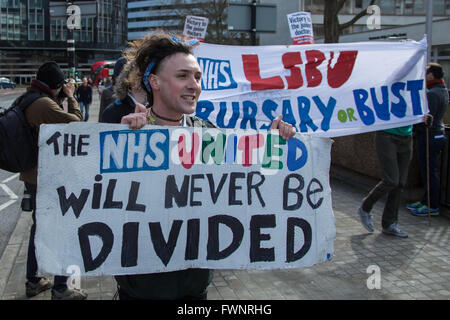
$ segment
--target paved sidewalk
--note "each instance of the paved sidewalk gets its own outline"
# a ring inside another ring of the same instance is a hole
[[[283,270],[217,270],[209,290],[208,299],[213,300],[231,299],[242,300],[327,299],[407,299],[450,300],[450,219],[446,216],[433,217],[429,228],[427,218],[421,218],[410,215],[405,209],[400,210],[399,227],[410,235],[408,239],[399,239],[380,234],[383,200],[375,205],[373,212],[376,231],[372,234],[366,232],[360,224],[357,212],[361,200],[366,194],[367,190],[350,186],[338,180],[331,179],[333,205],[336,221],[335,254],[332,261],[307,268]],[[26,257],[31,219],[31,213],[23,212],[12,236],[0,260],[0,300],[28,299],[25,295],[25,285]],[[116,290],[114,279],[110,275],[102,277],[82,277],[81,286],[89,294],[88,299],[111,300]],[[373,275],[371,267],[379,268],[381,277],[380,289],[368,289],[367,279]],[[30,299],[33,300],[50,300],[50,290]]]

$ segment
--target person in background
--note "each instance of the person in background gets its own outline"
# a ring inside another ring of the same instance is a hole
[[[77,88],[76,93],[76,98],[80,105],[80,109],[83,114],[84,110],[84,121],[88,122],[89,116],[89,109],[90,105],[92,102],[92,88],[88,83],[87,77],[83,77],[82,81],[83,81],[82,85]]]
[[[122,66],[122,70],[117,78],[116,77],[114,88],[114,97],[116,100],[106,107],[102,114],[100,122],[113,123],[120,123],[122,117],[134,112],[137,104],[141,104],[148,107],[148,95],[141,82],[135,79],[134,75],[136,67],[132,57],[130,61],[124,60],[125,64]]]
[[[107,77],[104,84],[105,86],[105,88],[107,88],[111,87],[112,83],[111,77]]]
[[[103,90],[102,95],[101,93],[100,103],[99,116],[98,121],[101,122],[101,118],[104,110],[111,104],[115,101],[115,99],[113,95],[114,93],[114,87],[116,84],[117,79],[127,61],[125,57],[120,57],[116,62],[114,66],[114,72],[112,78],[112,85]]]
[[[46,124],[67,123],[71,122],[82,121],[82,114],[73,95],[75,90],[72,80],[65,84],[64,74],[55,62],[49,61],[40,66],[37,72],[36,79],[32,80],[29,90],[45,93],[46,97],[39,98],[29,105],[25,111],[25,115],[28,123],[38,131],[41,124]],[[27,281],[25,285],[27,297],[32,297],[46,290],[52,288],[52,300],[83,300],[87,298],[87,294],[81,290],[75,289],[69,289],[67,285],[68,276],[55,275],[54,282],[44,277],[38,277],[37,274],[38,267],[35,249],[36,213],[36,202],[38,166],[25,172],[20,172],[20,180],[24,181],[26,189],[31,197],[31,209],[34,209],[32,215],[33,223],[31,227],[28,249],[26,277]],[[61,90],[63,90],[68,102],[68,111],[66,112],[58,105],[57,98]],[[49,232],[55,232],[55,230],[46,230]]]
[[[428,208],[428,189],[426,149],[427,145],[427,140],[426,129],[423,124],[419,124],[414,127],[415,134],[417,138],[417,154],[421,176],[425,189],[423,196],[421,200],[407,205],[407,207],[413,215],[420,216],[435,216],[439,216],[440,192],[440,183],[438,165],[439,156],[445,145],[446,141],[445,130],[443,122],[443,118],[449,103],[449,98],[448,91],[443,80],[444,74],[442,66],[436,63],[428,63],[426,71],[427,96],[429,112],[433,119],[433,123],[429,129],[428,141],[429,147],[429,186],[430,208]]]
[[[387,197],[382,215],[382,233],[391,236],[402,238],[407,238],[408,234],[398,228],[398,214],[401,197],[407,180],[409,166],[412,156],[413,141],[412,138],[412,125],[402,127],[394,128],[381,131],[376,131],[375,138],[376,153],[379,161],[379,165],[382,172],[382,179],[368,194],[363,200],[358,212],[363,227],[370,232],[374,232],[374,229],[370,212],[377,201],[387,194]],[[429,126],[432,120],[428,115],[424,115],[424,123]]]

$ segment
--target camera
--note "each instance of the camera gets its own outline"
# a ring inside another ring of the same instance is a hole
[[[58,94],[57,99],[61,99],[66,98],[66,95],[62,87],[61,88]],[[71,81],[69,79],[65,79],[63,83],[63,84],[67,84]]]

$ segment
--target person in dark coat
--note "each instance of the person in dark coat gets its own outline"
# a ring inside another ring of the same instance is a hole
[[[89,107],[92,102],[92,87],[88,84],[88,80],[84,76],[82,85],[77,88],[76,93],[76,98],[79,103],[81,112],[85,114],[84,117],[84,121],[88,122],[89,116]]]
[[[123,65],[121,71],[115,81],[113,97],[116,99],[106,107],[102,114],[99,122],[108,123],[120,123],[122,117],[135,111],[136,103],[139,103],[145,106],[148,106],[147,99],[148,99],[147,94],[140,84],[133,82],[131,78],[133,69],[135,68],[133,62],[128,62]]]
[[[446,143],[445,128],[443,122],[443,118],[448,106],[449,100],[449,95],[443,79],[444,75],[442,66],[436,63],[428,63],[426,71],[427,98],[429,109],[429,114],[433,117],[433,122],[429,129],[428,139],[429,151],[429,186],[430,208],[428,208],[427,167],[426,151],[427,143],[427,138],[426,129],[424,124],[419,124],[414,127],[415,134],[417,139],[417,154],[421,176],[425,189],[423,196],[421,200],[407,205],[407,207],[413,215],[425,217],[429,214],[435,216],[439,216],[440,192],[440,183],[438,165],[439,157]]]
[[[115,86],[117,81],[116,81],[122,70],[127,61],[125,57],[120,57],[116,62],[114,66],[114,72],[112,78],[112,85],[103,90],[102,95],[101,93],[100,105],[98,121],[101,122],[101,117],[103,112],[111,103],[115,102],[114,91],[114,86]]]

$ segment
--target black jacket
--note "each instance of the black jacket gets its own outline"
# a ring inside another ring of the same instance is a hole
[[[112,86],[103,90],[101,96],[100,103],[99,116],[98,121],[101,122],[101,117],[104,110],[111,104],[115,102],[113,95],[114,93],[113,88]]]
[[[87,104],[91,104],[92,102],[92,87],[89,85],[83,86],[85,85],[80,85],[77,89],[75,95],[78,102],[82,102]]]
[[[100,122],[107,123],[120,123],[123,116],[127,115],[134,112],[136,106],[133,100],[127,95],[122,101],[117,100],[106,107],[104,111],[102,112]]]
[[[443,122],[443,118],[449,103],[449,94],[447,88],[442,84],[437,84],[430,88],[427,92],[427,98],[429,110],[429,114],[433,115],[433,120],[432,125],[429,130],[431,135],[439,135],[445,133],[445,128]],[[416,134],[425,134],[425,127],[423,123],[415,125],[414,130]]]

